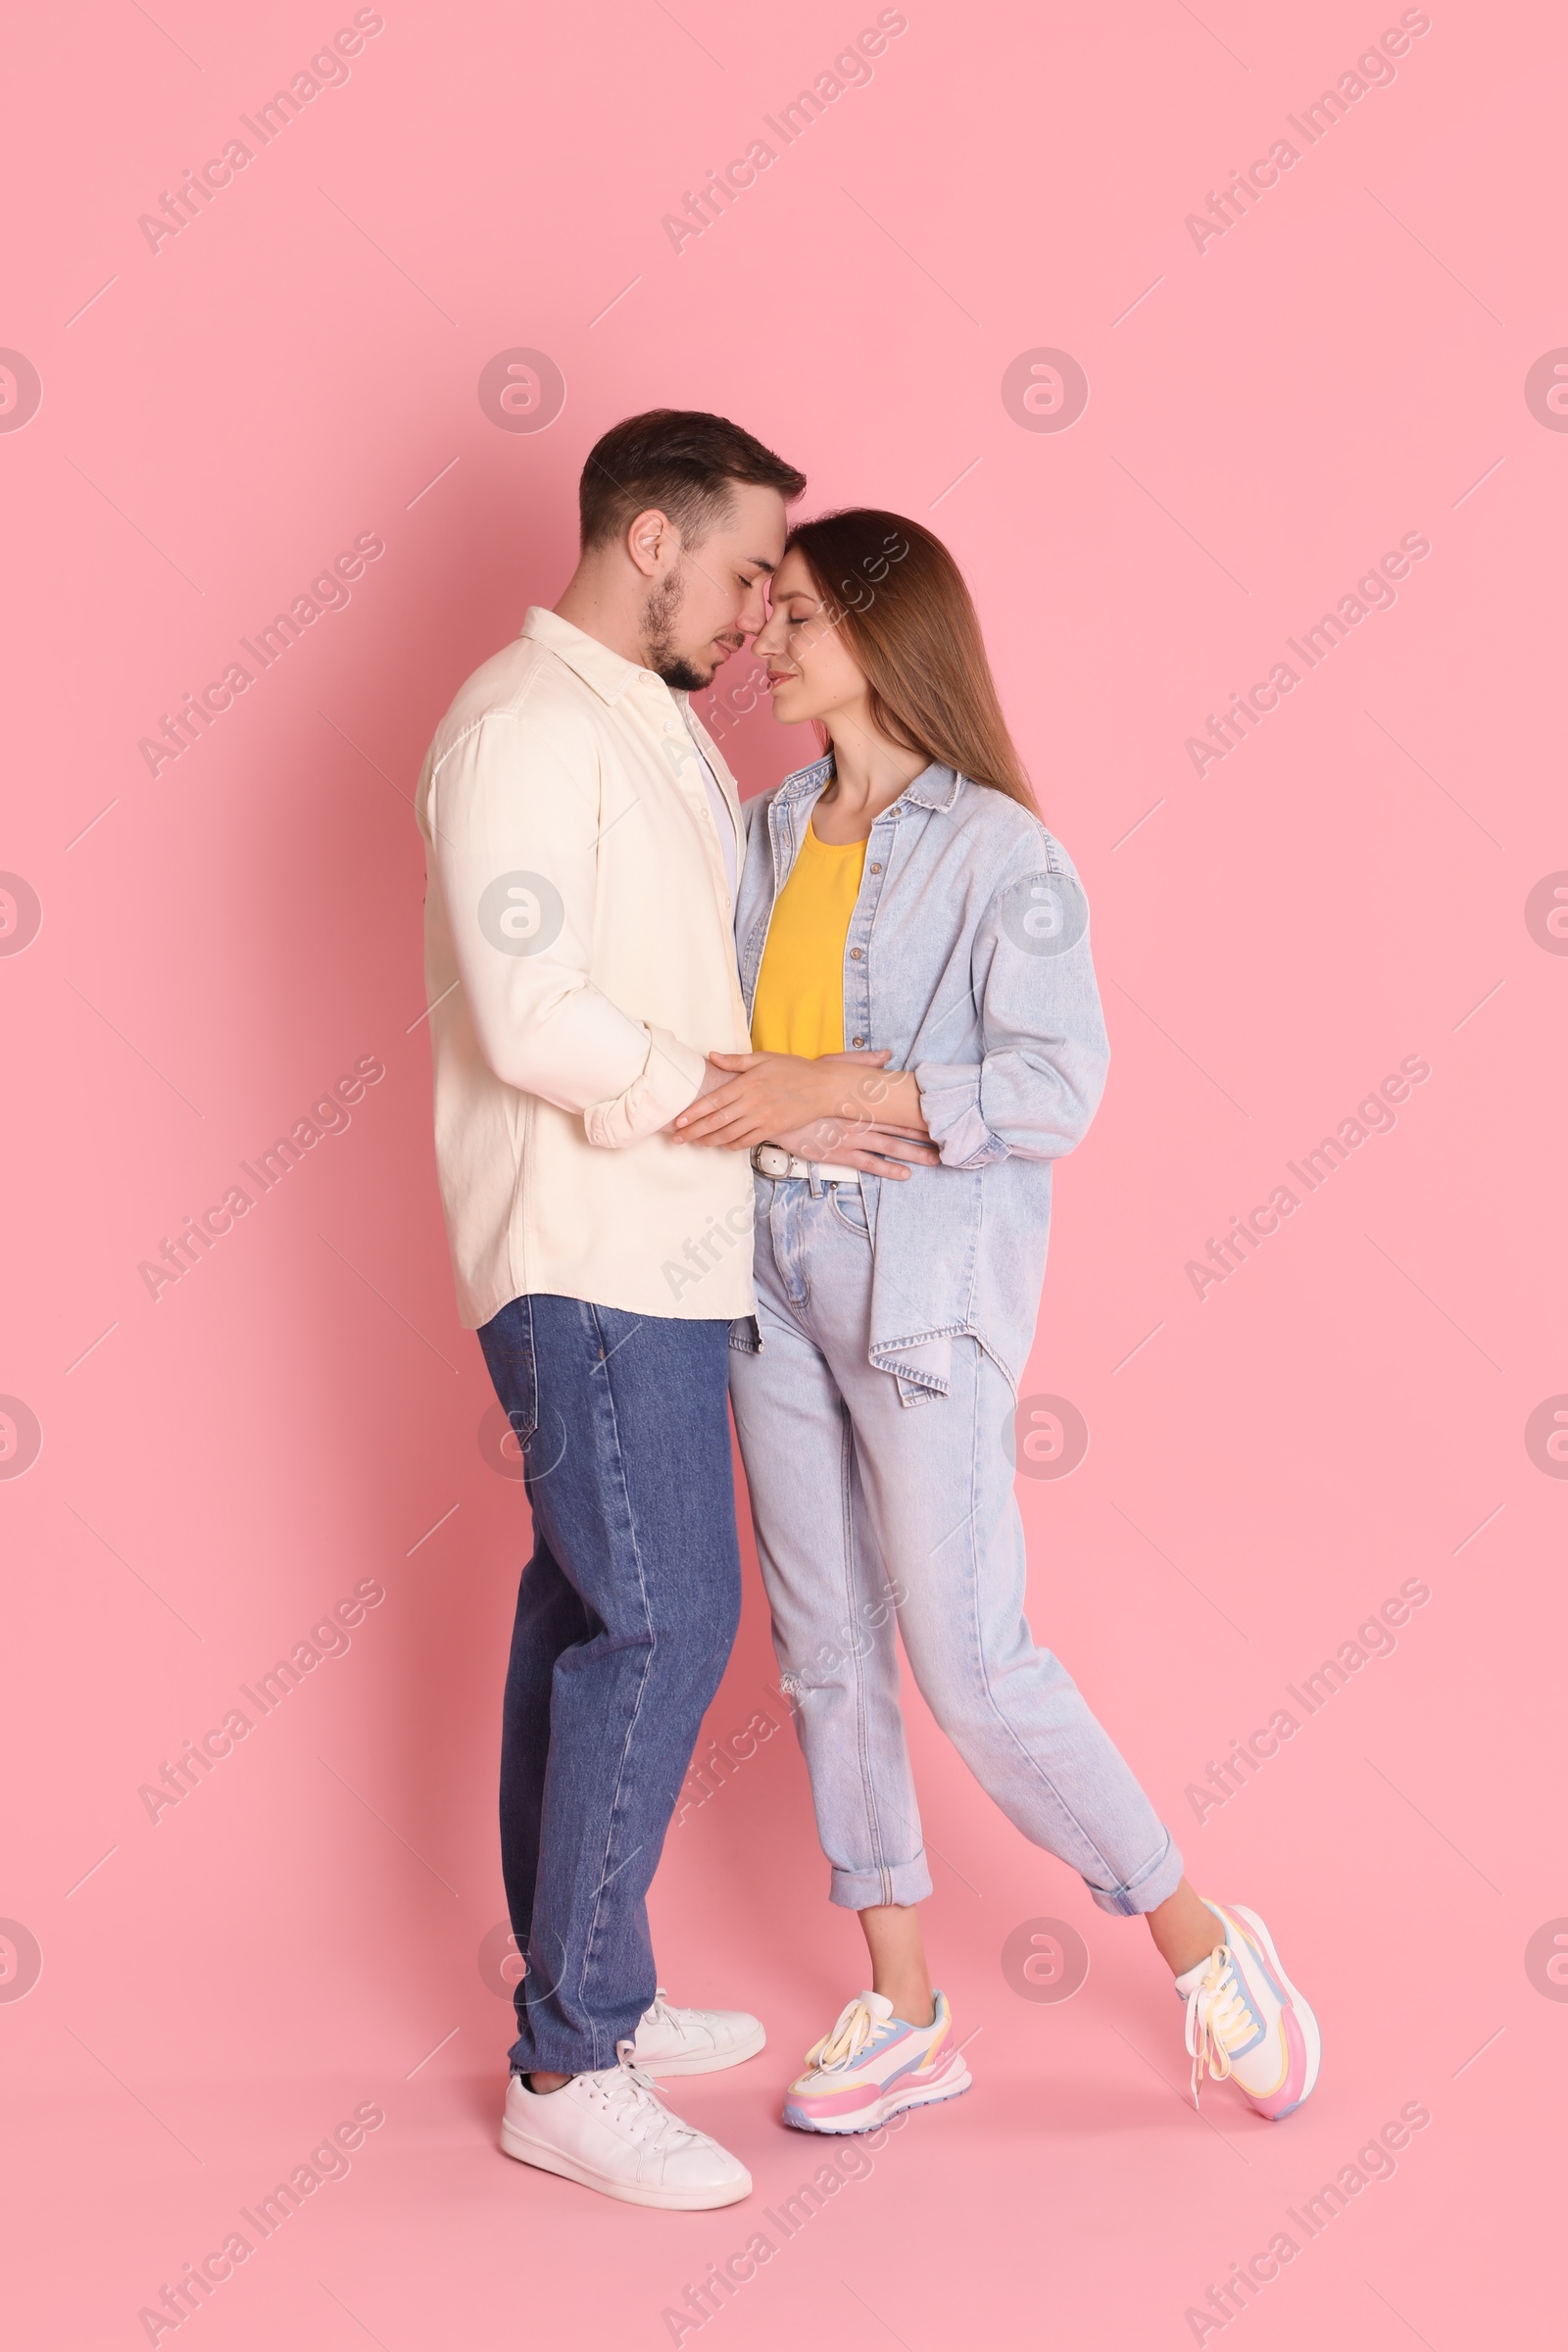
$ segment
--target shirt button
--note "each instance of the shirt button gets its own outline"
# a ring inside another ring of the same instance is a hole
[[[851,956],[853,960],[861,960],[863,956],[863,952],[860,948],[857,947],[851,950]]]
[[[852,1042],[854,1048],[858,1049],[864,1048],[864,1037],[857,1035]]]

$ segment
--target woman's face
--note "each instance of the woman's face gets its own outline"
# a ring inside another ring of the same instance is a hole
[[[771,580],[771,615],[755,640],[754,653],[765,663],[774,716],[783,723],[829,719],[865,702],[867,679],[841,635],[799,549],[789,549]]]

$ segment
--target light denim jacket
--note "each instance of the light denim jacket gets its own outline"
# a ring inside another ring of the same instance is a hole
[[[941,1166],[916,1169],[907,1182],[862,1179],[874,1240],[869,1361],[897,1378],[905,1403],[929,1402],[948,1394],[953,1339],[972,1336],[1016,1388],[1032,1343],[1046,1264],[1054,1159],[1071,1151],[1088,1127],[1103,1089],[1109,1053],[1090,953],[1087,903],[1069,858],[1040,820],[1011,799],[933,763],[872,823],[843,963],[845,1046],[891,1049],[891,1069],[913,1069]],[[772,911],[833,766],[824,759],[747,806],[748,848],[737,891],[736,933],[744,1001],[750,1018]],[[757,1326],[749,1319],[734,1326],[734,1346],[756,1351]]]

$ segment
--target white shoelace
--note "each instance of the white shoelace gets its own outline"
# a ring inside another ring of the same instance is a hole
[[[665,1988],[662,1985],[657,1987],[654,2000],[644,2015],[641,2024],[659,2024],[678,2033],[679,2029],[676,2015],[666,1997]]]
[[[617,2048],[618,2067],[579,2079],[587,2082],[589,2099],[604,2110],[605,2120],[638,2144],[657,2148],[663,2153],[672,2153],[685,2143],[698,2141],[704,2136],[661,2104],[654,2082],[635,2065],[631,2040],[623,2040]]]
[[[830,2033],[819,2040],[807,2054],[806,2068],[826,2072],[851,2066],[876,2033],[878,2023],[863,2000],[857,1998],[848,2003]]]
[[[1230,2049],[1248,2040],[1254,2030],[1253,2021],[1242,1994],[1228,1951],[1224,1945],[1215,1947],[1202,1982],[1186,2002],[1185,2044],[1193,2059],[1192,2083],[1195,2107],[1199,2105],[1200,2085],[1205,2072],[1212,2081],[1224,2081],[1232,2073]]]

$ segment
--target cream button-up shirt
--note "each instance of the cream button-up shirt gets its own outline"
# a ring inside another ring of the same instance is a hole
[[[468,678],[437,731],[420,775],[416,811],[426,845],[425,972],[433,1054],[436,1156],[462,1322],[477,1329],[519,1295],[550,1292],[650,1316],[727,1318],[752,1313],[752,1174],[746,1153],[674,1144],[659,1131],[697,1095],[708,1051],[747,1051],[750,1031],[738,982],[726,861],[698,751],[718,782],[735,859],[745,849],[735,781],[682,695],[546,609],[532,608],[517,639]]]

